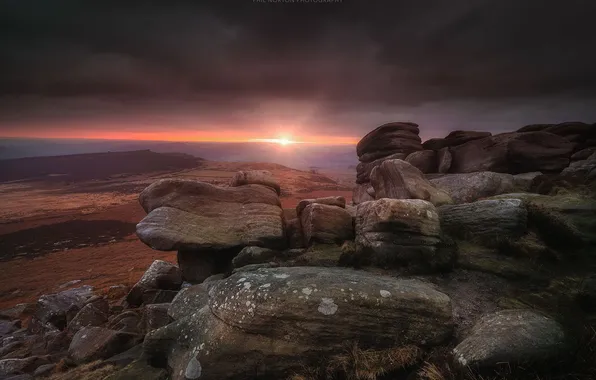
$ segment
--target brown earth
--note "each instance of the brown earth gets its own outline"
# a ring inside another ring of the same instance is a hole
[[[318,174],[291,169],[275,164],[261,164],[204,162],[200,168],[188,169],[170,173],[157,172],[103,180],[64,182],[36,180],[0,184],[0,248],[0,309],[24,302],[33,302],[41,295],[67,289],[59,287],[71,281],[80,281],[71,286],[92,285],[99,290],[120,284],[133,285],[155,259],[176,262],[176,253],[154,251],[139,241],[134,233],[136,224],[146,215],[137,201],[138,193],[145,187],[157,179],[169,177],[190,178],[225,186],[237,170],[263,169],[272,171],[282,186],[282,207],[293,208],[301,199],[334,195],[341,195],[351,202],[351,189],[347,182],[331,179],[333,173]],[[349,174],[337,172],[337,178],[347,178]]]

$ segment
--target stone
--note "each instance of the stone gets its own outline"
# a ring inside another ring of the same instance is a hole
[[[383,125],[370,132],[361,139],[357,145],[357,153],[361,162],[370,162],[376,159],[398,153],[408,154],[422,149],[418,125],[413,123],[406,123],[396,122]]]
[[[432,150],[424,150],[420,151],[414,152],[408,155],[405,161],[409,163],[413,166],[417,168],[423,173],[433,173],[437,172],[437,153]]]
[[[586,160],[595,153],[596,153],[596,147],[592,147],[584,149],[583,149],[574,153],[571,157],[571,161],[579,161]]]
[[[541,172],[531,172],[525,173],[517,174],[513,176],[514,185],[516,190],[525,192],[530,190],[535,179],[544,174]]]
[[[0,339],[10,335],[16,331],[20,329],[21,322],[20,320],[10,321],[0,320]]]
[[[172,301],[175,297],[179,291],[170,290],[154,289],[150,289],[143,292],[142,297],[142,304],[147,305],[155,304],[168,303]]]
[[[456,346],[453,351],[454,358],[459,365],[473,367],[494,367],[501,363],[512,365],[528,362],[548,364],[552,360],[556,361],[570,349],[567,343],[567,338],[560,324],[547,316],[532,310],[516,309],[512,310],[504,310],[483,316],[480,320],[472,329],[469,336]]]
[[[384,198],[379,200],[368,202],[358,205],[356,220],[356,243],[371,253],[373,263],[383,266],[430,264],[436,257],[441,241],[441,232],[439,216],[435,207],[429,202],[416,199],[401,200]]]
[[[475,201],[483,198],[506,193],[514,192],[516,189],[513,175],[509,174],[489,172],[481,172],[477,173],[455,174],[447,174],[437,178],[430,180],[431,184],[437,188],[442,190],[449,194],[452,199],[455,203],[466,203]]]
[[[33,376],[38,378],[39,377],[46,377],[50,376],[54,372],[56,368],[56,364],[52,363],[48,363],[50,364],[45,364],[40,366],[34,371]]]
[[[130,306],[139,306],[142,302],[143,294],[148,290],[179,290],[183,281],[180,270],[176,265],[162,260],[155,260],[143,275],[139,281],[134,285],[128,294],[126,299]]]
[[[484,245],[496,247],[504,241],[513,241],[523,236],[527,230],[528,213],[523,202],[518,199],[500,199],[498,200],[484,200],[463,204],[442,206],[438,208],[442,230],[451,236],[480,243]]]
[[[404,153],[396,153],[375,160],[371,162],[360,162],[357,166],[357,175],[356,184],[362,184],[370,182],[370,175],[373,169],[381,164],[387,160],[398,159],[405,160],[408,155]]]
[[[109,323],[105,327],[110,330],[134,334],[138,334],[142,333],[140,326],[143,318],[139,315],[138,311],[128,310],[110,318]]]
[[[27,358],[21,359],[6,359],[0,360],[0,376],[4,377],[8,377],[11,375],[15,375],[27,373],[33,373],[35,369],[42,365],[50,363],[48,357],[36,356],[32,356]]]
[[[442,343],[451,337],[453,326],[450,298],[431,285],[419,280],[399,279],[339,268],[294,267],[261,269],[251,272],[240,272],[226,279],[210,290],[209,304],[199,310],[191,309],[187,315],[166,326],[147,335],[144,345],[144,354],[150,360],[165,358],[173,373],[188,378],[215,379],[253,379],[256,365],[264,378],[286,378],[310,362],[324,360],[344,351],[346,341],[357,341],[362,349],[373,347],[377,349],[413,344],[433,347]]]
[[[121,285],[117,285],[111,286],[107,289],[105,295],[106,293],[107,298],[111,300],[117,300],[127,296],[127,295],[130,291],[130,289],[127,285],[119,284]]]
[[[238,254],[232,261],[233,268],[238,268],[246,265],[263,263],[268,262],[280,253],[277,251],[266,248],[251,246],[249,246],[242,249]]]
[[[176,250],[222,250],[250,245],[256,245],[274,248],[285,246],[285,241],[281,208],[279,206],[253,203],[254,204],[234,204],[230,207],[220,209],[219,213],[203,214],[197,214],[170,207],[160,207],[150,212],[137,226],[137,236],[146,244],[155,249],[167,251]]]
[[[70,333],[74,334],[78,331],[83,327],[96,326],[100,326],[104,324],[108,321],[108,317],[107,313],[99,309],[92,304],[87,304],[82,308],[70,322],[67,328]]]
[[[370,183],[364,183],[362,184],[357,184],[353,189],[352,199],[354,206],[364,202],[375,200],[374,194],[374,190]]]
[[[301,213],[301,223],[304,240],[306,246],[310,246],[313,242],[326,243],[342,243],[343,241],[353,239],[354,234],[352,221],[352,217],[349,212],[342,208],[335,206],[315,203],[307,206]]]
[[[146,305],[144,309],[143,318],[145,325],[145,332],[151,331],[164,326],[170,323],[170,318],[168,314],[168,310],[172,303],[161,303],[159,304],[154,304]]]
[[[264,170],[251,170],[249,171],[240,171],[235,174],[231,181],[230,186],[235,187],[253,184],[263,185],[272,188],[279,196],[281,192],[279,183],[275,179],[272,173],[268,171]]]
[[[457,130],[451,132],[444,138],[435,138],[425,141],[422,145],[424,149],[437,151],[447,147],[451,147],[461,145],[467,142],[492,136],[490,132],[485,132],[467,131]]]
[[[558,172],[568,165],[573,146],[567,139],[545,132],[535,132],[515,133],[505,133],[470,141],[461,145],[451,147],[452,161],[450,172],[457,173],[464,173],[488,171],[514,174],[537,171],[546,172]]]
[[[83,287],[71,289],[54,294],[44,295],[39,298],[36,307],[35,316],[43,326],[48,323],[59,329],[64,329],[69,319],[68,314],[74,316],[84,305],[86,301],[94,295],[92,286],[83,286]]]
[[[100,327],[82,327],[74,336],[68,351],[70,357],[76,362],[80,364],[102,359],[106,359],[112,356],[125,351],[129,349],[141,341],[142,336]]]
[[[301,216],[302,212],[308,205],[315,204],[320,204],[339,207],[344,209],[346,206],[346,202],[344,197],[340,196],[331,196],[327,197],[312,199],[305,199],[300,201],[296,207],[297,218]]]
[[[595,152],[587,158],[588,159],[571,162],[571,164],[561,172],[561,176],[566,177],[575,178],[586,179],[590,174],[596,167],[596,152]]]
[[[204,284],[198,284],[182,290],[175,298],[170,305],[168,312],[168,316],[174,320],[177,320],[191,314],[196,311],[207,305],[209,296],[208,295],[209,287]]]
[[[452,156],[449,150],[449,148],[445,147],[446,148],[442,148],[437,151],[437,172],[440,173],[448,173],[451,167],[452,161]]]
[[[379,166],[373,169],[371,176],[371,183],[375,191],[375,195],[376,199],[386,198],[399,199],[419,199],[428,201],[435,205],[440,205],[452,203],[450,196],[445,191],[437,189],[433,184],[426,179],[421,171],[403,160],[389,160],[384,162]]]
[[[33,303],[20,303],[11,308],[2,310],[0,312],[0,321],[2,319],[11,321],[19,319],[22,320],[27,318],[31,316],[35,313],[36,305]]]
[[[215,213],[227,207],[231,207],[235,210],[241,210],[241,205],[258,204],[264,204],[280,207],[280,200],[276,193],[271,191],[269,187],[255,184],[236,187],[223,188],[199,181],[182,179],[163,179],[157,181],[143,190],[139,197],[139,202],[147,213],[162,207],[169,207],[184,211],[204,214]]]
[[[300,223],[300,219],[296,218],[293,218],[285,221],[285,232],[287,237],[288,243],[288,248],[300,248],[304,247],[304,238],[302,232],[302,227]]]

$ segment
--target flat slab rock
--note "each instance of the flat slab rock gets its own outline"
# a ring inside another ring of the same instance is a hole
[[[173,379],[253,379],[256,367],[260,375],[270,378],[286,378],[297,371],[308,361],[316,361],[343,351],[345,341],[357,340],[362,347],[385,348],[408,344],[439,345],[451,336],[453,324],[450,298],[426,282],[379,276],[349,269],[307,267],[261,268],[250,272],[239,272],[210,288],[208,305],[200,309],[193,307],[178,307],[181,314],[176,321],[147,335],[144,346],[146,357],[167,357]],[[181,298],[173,303],[187,303]]]
[[[468,337],[455,347],[453,354],[457,362],[463,366],[491,367],[503,363],[522,363],[526,361],[547,363],[562,354],[568,352],[569,348],[564,331],[558,322],[542,314],[529,310],[520,309],[518,310],[505,310],[484,316],[472,329]]]

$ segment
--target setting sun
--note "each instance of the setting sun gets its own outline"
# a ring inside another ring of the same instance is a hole
[[[273,139],[254,139],[250,141],[261,142],[275,143],[280,145],[285,146],[296,143],[296,141],[294,141],[288,138],[277,138]]]

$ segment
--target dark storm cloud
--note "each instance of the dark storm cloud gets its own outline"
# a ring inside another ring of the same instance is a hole
[[[344,0],[338,3],[272,3],[249,0],[185,2],[130,1],[126,2],[96,1],[0,0],[0,120],[17,120],[27,116],[54,117],[82,114],[87,117],[99,117],[106,114],[134,115],[141,112],[189,114],[200,111],[205,119],[258,119],[259,103],[282,100],[318,104],[309,119],[349,128],[356,122],[438,111],[455,102],[467,108],[465,113],[482,112],[482,102],[513,106],[507,99],[526,99],[528,105],[544,108],[537,99],[555,96],[570,104],[589,102],[596,93],[596,33],[593,26],[596,2],[577,0],[472,0],[368,1]],[[578,117],[596,117],[588,111]]]

